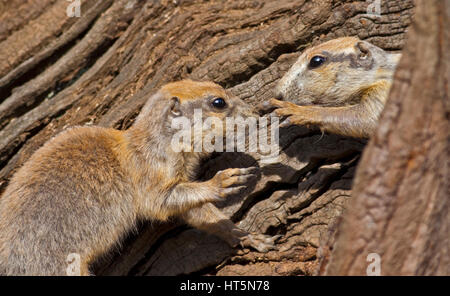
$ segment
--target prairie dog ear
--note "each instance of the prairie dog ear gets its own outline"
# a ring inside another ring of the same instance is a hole
[[[181,116],[182,114],[180,106],[181,105],[180,101],[178,97],[174,96],[175,97],[171,97],[169,103],[169,109],[170,115],[168,116],[172,117],[172,118]]]
[[[357,54],[358,59],[363,60],[369,60],[372,58],[372,54],[369,46],[366,42],[362,41],[358,41],[355,46]]]

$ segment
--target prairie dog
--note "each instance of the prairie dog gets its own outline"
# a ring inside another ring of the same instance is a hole
[[[0,200],[0,275],[66,275],[70,254],[78,254],[80,263],[79,269],[80,275],[89,275],[89,264],[119,243],[126,233],[135,228],[136,222],[141,219],[156,219],[164,221],[173,216],[182,217],[189,224],[197,228],[219,236],[232,246],[239,244],[255,247],[262,252],[273,247],[274,238],[248,234],[238,228],[211,203],[238,192],[254,175],[256,168],[230,169],[218,172],[211,180],[197,183],[194,179],[195,171],[202,157],[207,156],[207,152],[175,152],[171,146],[171,139],[176,131],[171,124],[173,119],[182,116],[191,118],[195,108],[201,108],[204,117],[213,115],[223,121],[228,116],[253,116],[253,112],[248,105],[214,83],[185,80],[165,85],[149,99],[132,126],[125,131],[99,127],[76,127],[62,132],[36,151],[26,163],[14,175]]]
[[[298,59],[285,75],[280,80],[276,88],[276,97],[283,100],[272,99],[263,105],[263,109],[276,108],[275,114],[286,119],[280,126],[299,125],[309,125],[318,126],[322,131],[359,138],[367,138],[371,136],[377,126],[377,122],[386,102],[392,82],[394,73],[401,54],[387,52],[369,43],[353,37],[345,37],[332,40],[306,50],[302,53]]]

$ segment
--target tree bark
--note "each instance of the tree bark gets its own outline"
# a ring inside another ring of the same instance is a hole
[[[82,0],[81,18],[66,16],[68,1],[26,1],[12,0],[0,2],[0,193],[4,189],[15,170],[28,159],[33,152],[49,139],[69,126],[94,124],[122,129],[128,128],[149,96],[165,83],[184,78],[215,81],[248,103],[255,104],[271,98],[274,85],[293,63],[304,48],[341,36],[357,36],[387,50],[401,50],[414,7],[412,0],[382,1],[381,16],[366,15],[369,1],[304,0],[206,1],[195,0],[157,1],[122,0],[108,1]],[[320,131],[299,127],[291,127],[280,131],[281,163],[269,165],[260,162],[260,155],[225,153],[205,162],[198,178],[206,179],[222,168],[259,165],[263,172],[256,184],[249,184],[245,194],[231,198],[219,206],[236,224],[249,231],[283,236],[277,243],[278,250],[263,254],[247,249],[234,251],[219,239],[188,227],[179,221],[164,223],[153,221],[140,225],[138,233],[129,235],[119,251],[112,250],[110,254],[95,264],[95,274],[138,275],[215,274],[220,275],[295,275],[313,274],[318,265],[317,249],[322,235],[342,212],[352,192],[351,187],[355,169],[365,142],[331,135],[322,135]]]
[[[365,275],[369,264],[373,262],[367,259],[368,254],[377,253],[380,257],[381,275],[450,275],[450,221],[449,217],[450,201],[448,164],[449,154],[450,103],[448,95],[450,63],[449,44],[449,31],[450,1],[433,0],[429,1],[417,1],[415,19],[408,34],[408,41],[398,68],[388,102],[380,121],[377,133],[369,143],[363,154],[355,179],[352,199],[349,204],[337,233],[337,238],[326,274],[331,275]]]

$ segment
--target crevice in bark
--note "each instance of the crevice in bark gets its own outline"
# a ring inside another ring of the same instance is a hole
[[[152,264],[142,270],[143,267],[147,264],[149,259],[153,256],[156,250],[169,238],[173,237],[189,228],[187,225],[184,225],[173,228],[175,229],[170,230],[165,233],[155,241],[153,245],[148,249],[140,261],[138,261],[128,273],[129,276],[147,274],[152,267]]]
[[[15,146],[11,146],[6,149],[2,151],[2,154],[0,160],[0,169],[6,166],[10,160],[23,146],[27,141],[39,133],[42,129],[44,127],[53,119],[63,115],[67,109],[62,109],[50,117],[46,118],[45,120],[37,121],[33,126],[29,128],[21,134],[21,141]],[[7,184],[1,184],[0,189],[0,194],[2,193]],[[70,108],[70,106],[67,107]]]
[[[22,63],[9,73],[0,79],[0,103],[10,96],[14,88],[24,84],[44,72],[49,66],[53,64],[68,52],[79,40],[83,39],[98,19],[100,12],[108,8],[112,1],[102,1],[110,4],[108,5],[98,5],[86,13],[89,17],[85,17],[74,24],[69,30],[69,31],[58,37],[56,41],[31,58]],[[88,15],[92,13],[92,17]]]
[[[264,200],[273,195],[273,193],[277,191],[293,189],[297,189],[298,184],[303,177],[307,174],[312,172],[320,166],[322,162],[320,160],[316,161],[312,161],[302,170],[296,171],[293,177],[291,182],[268,182],[264,188],[254,194],[249,195],[245,200],[241,207],[230,219],[235,222],[242,220],[245,216],[249,209],[251,209],[254,205],[263,200]]]
[[[33,104],[19,106],[14,112],[14,117],[19,117],[36,108],[44,100],[50,100],[60,92],[73,84],[96,62],[99,57],[105,53],[108,49],[117,39],[113,39],[102,44],[88,57],[84,68],[80,69],[70,80],[63,82],[57,82],[54,88],[36,97]],[[27,137],[22,139],[18,146],[9,151],[4,149],[2,152],[2,160],[0,163],[0,169],[6,164],[13,155],[19,151],[23,144],[45,127],[51,119],[56,118],[64,114],[65,111],[69,109],[72,105],[69,105],[64,108],[59,109],[56,114],[52,114],[45,120],[41,121],[41,124],[37,127],[33,128],[33,133],[30,133]],[[0,129],[6,126],[8,122],[4,121],[0,127]],[[3,117],[8,121],[9,117]]]

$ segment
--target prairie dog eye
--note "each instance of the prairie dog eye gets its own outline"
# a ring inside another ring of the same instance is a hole
[[[213,99],[211,105],[212,103],[212,106],[216,108],[221,109],[225,108],[227,105],[224,99],[219,97]]]
[[[315,56],[310,60],[309,67],[311,69],[317,68],[319,67],[325,63],[326,59],[325,57],[321,56]]]

